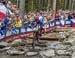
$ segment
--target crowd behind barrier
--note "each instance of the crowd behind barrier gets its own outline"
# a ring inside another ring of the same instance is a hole
[[[23,27],[24,25],[18,28],[13,27],[11,28],[11,31],[8,29],[7,30],[0,30],[1,31],[1,33],[0,32],[1,36],[0,36],[0,39],[2,39],[2,36],[4,38],[4,37],[12,36],[17,34],[22,34],[22,33],[33,32],[34,31],[34,29],[37,29],[37,28],[35,28],[35,27],[31,28],[29,27],[29,25],[26,26],[26,28]],[[75,23],[73,23],[73,20],[66,20],[64,21],[64,24],[61,23],[61,21],[56,21],[56,22],[49,23],[44,25],[43,27],[44,28],[44,32],[47,31],[47,29],[52,29],[48,31],[52,31],[54,27],[55,30],[56,28],[62,28],[63,27],[64,28],[64,27],[75,27],[74,25],[75,25]],[[29,23],[27,23],[28,25]],[[1,34],[3,32],[3,34]],[[26,28],[28,28],[26,29]],[[32,27],[32,26],[31,27]]]
[[[19,14],[19,9],[15,6],[17,5],[13,5],[11,2],[11,1],[2,0],[0,4],[0,8],[1,6],[0,11],[0,40],[1,40],[7,37],[12,36],[19,34],[27,33],[28,32],[32,32],[37,29],[42,28],[43,28],[44,31],[42,32],[50,31],[57,28],[61,28],[64,27],[62,28],[67,27],[75,27],[75,11],[74,10],[70,11],[68,10],[62,11],[64,10],[58,10],[55,12],[52,10],[48,12],[44,11],[34,12],[30,12],[27,14],[25,14],[24,19],[21,18]]]

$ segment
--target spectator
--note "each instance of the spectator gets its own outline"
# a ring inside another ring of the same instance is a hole
[[[27,16],[25,16],[24,19],[24,25],[25,31],[26,33],[29,26],[29,24]]]
[[[22,21],[22,20],[18,14],[16,17],[15,26],[19,31],[19,33],[21,33]]]

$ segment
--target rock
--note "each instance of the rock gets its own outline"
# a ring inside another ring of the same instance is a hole
[[[35,46],[34,49],[39,51],[43,49],[42,48],[38,46]]]
[[[47,42],[48,41],[41,40],[40,39],[38,43],[41,44],[46,44]]]
[[[66,38],[66,36],[64,32],[59,32],[59,37],[62,38]],[[60,40],[60,39],[59,38],[59,40]]]
[[[46,44],[42,44],[38,43],[40,44],[35,44],[35,46],[43,47],[47,47],[47,45]]]
[[[14,40],[14,41],[10,43],[10,46],[15,47],[15,46],[19,46],[22,42],[22,39],[16,39],[18,40]]]
[[[68,49],[74,51],[75,51],[75,46],[73,46]]]
[[[71,29],[70,31],[64,33],[66,34],[66,39],[65,37],[64,43],[68,43],[72,45],[75,45],[75,29]]]
[[[53,56],[55,57],[51,57],[54,58],[71,58],[71,56]]]
[[[43,54],[41,50],[40,53],[41,58],[49,58],[44,55]]]
[[[67,44],[75,45],[75,39],[72,38],[71,40],[71,38],[66,41],[63,42],[65,43],[69,43]]]
[[[47,47],[49,48],[56,49],[65,49],[69,48],[70,45],[65,45],[62,43],[52,43],[49,45],[48,43]]]
[[[8,50],[12,47],[7,47],[0,49],[0,52],[3,52]]]
[[[71,58],[75,58],[75,53],[74,51]]]
[[[72,51],[66,50],[56,50],[56,54],[59,55],[67,55],[65,56],[70,55],[71,55]]]
[[[18,46],[18,47],[15,47],[15,49],[20,50],[20,51],[25,51],[26,52],[30,50],[26,46]],[[14,48],[14,47],[13,48]]]
[[[55,49],[66,49],[70,46],[64,45],[59,44],[58,46],[57,44]]]
[[[43,51],[42,54],[47,57],[50,57],[55,56],[55,51],[52,49],[48,49],[50,50]]]
[[[29,57],[38,55],[38,52],[32,51],[30,51],[26,53],[26,56],[30,56]]]
[[[32,44],[33,40],[32,39],[28,39],[26,40],[27,44]]]
[[[66,41],[63,42],[69,43],[73,43],[75,41],[73,39],[69,39]]]
[[[22,39],[17,39],[12,42],[22,42]]]
[[[9,55],[22,55],[26,52],[15,49],[11,49],[13,50],[9,50],[5,52]]]
[[[5,42],[0,42],[0,48],[6,47],[9,46],[9,43]]]

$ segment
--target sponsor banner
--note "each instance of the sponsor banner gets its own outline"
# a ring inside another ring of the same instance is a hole
[[[55,29],[58,28],[60,28],[61,22],[59,21],[55,21],[54,24]]]
[[[72,27],[74,27],[75,29],[75,19],[71,19],[72,23]]]
[[[12,41],[16,39],[18,39],[22,38],[20,39],[33,35],[33,32],[28,32],[26,33],[20,34],[8,37],[5,38],[0,41],[8,42]],[[48,32],[54,29],[52,28],[47,28],[45,32],[45,29],[42,30],[42,33]]]
[[[60,27],[65,27],[65,20],[60,20],[62,26]]]
[[[71,27],[72,23],[71,24],[71,20],[65,20],[65,27]]]
[[[75,19],[71,19],[72,22],[75,23]]]
[[[55,26],[53,21],[53,23],[50,23],[50,26],[49,27],[43,28],[42,33],[48,32],[57,28],[62,28],[62,27],[65,28],[65,27],[71,27],[72,24],[75,27],[75,22],[72,23],[73,20],[72,21],[71,20],[65,20],[65,22],[64,21],[62,22],[62,21],[60,21],[62,25]],[[33,31],[30,29],[30,31],[29,32],[26,32],[22,34],[18,34],[19,35],[9,36],[9,37],[4,38],[1,40],[0,41],[6,41],[6,42],[12,41],[16,39],[24,38],[30,36],[30,35],[33,35]],[[59,24],[59,22],[56,22],[56,24]],[[32,32],[31,32],[32,31]]]

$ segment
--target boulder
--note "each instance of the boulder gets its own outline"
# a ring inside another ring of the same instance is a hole
[[[1,49],[0,48],[0,52],[3,52],[8,50],[12,48],[10,47],[6,47]]]
[[[19,46],[22,42],[22,39],[18,39],[13,41],[10,43],[10,46],[15,47],[15,46]]]
[[[55,51],[52,49],[48,49],[50,50],[43,51],[42,54],[47,57],[50,57],[55,56]]]
[[[59,55],[63,55],[68,56],[66,55],[71,55],[72,51],[66,50],[56,50],[56,54]]]
[[[75,58],[75,53],[74,51],[71,58]]]
[[[72,46],[68,49],[74,51],[75,51],[75,46]]]
[[[32,57],[38,55],[38,52],[32,51],[28,51],[26,54],[26,56]]]
[[[48,43],[47,47],[49,48],[58,49],[65,49],[69,48],[70,45],[65,45],[62,43],[52,43],[49,45]]]
[[[9,55],[22,55],[26,52],[22,51],[16,49],[12,49],[5,52]]]
[[[71,56],[54,56],[56,57],[51,57],[54,58],[71,58]]]
[[[0,42],[0,48],[6,47],[9,46],[9,43],[5,42]]]

